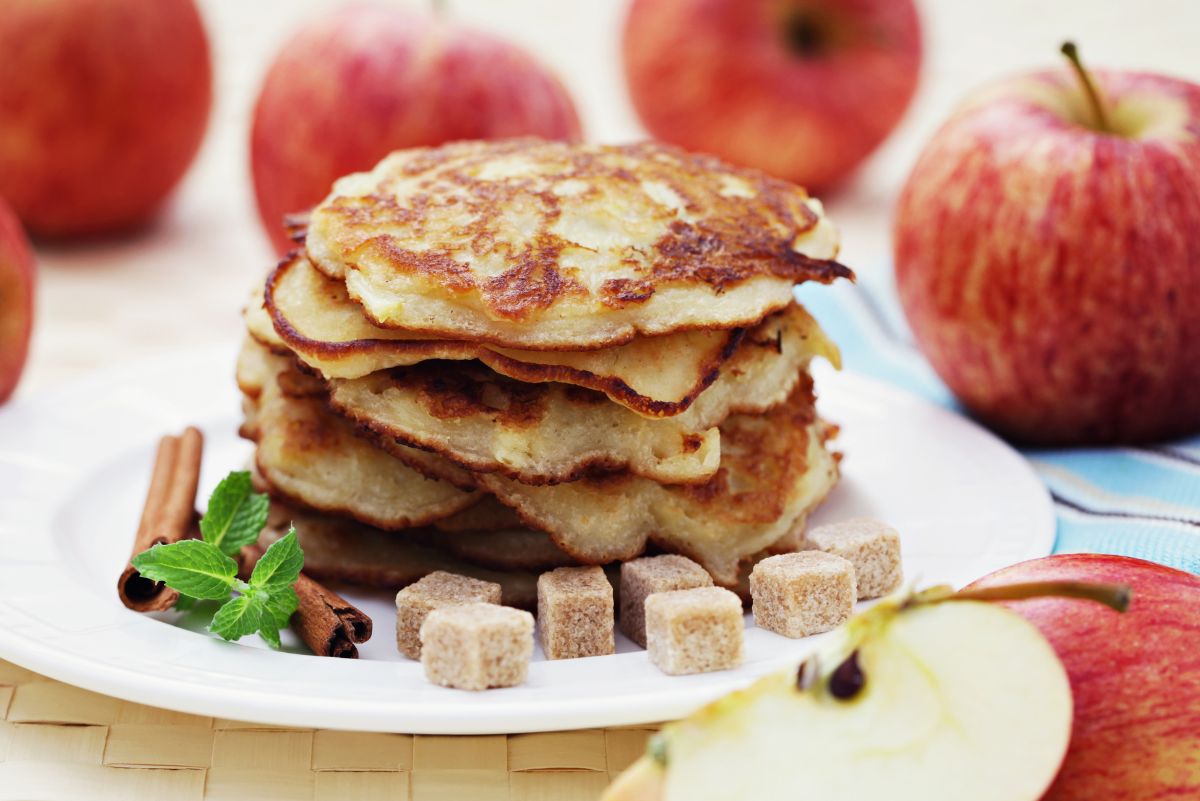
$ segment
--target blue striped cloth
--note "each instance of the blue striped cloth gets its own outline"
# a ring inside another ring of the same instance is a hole
[[[1056,505],[1058,525],[1055,552],[1101,552],[1139,557],[1200,574],[1200,434],[1171,444],[1145,447],[1058,449],[1032,449],[1023,451],[1049,488]],[[796,294],[842,350],[845,368],[897,385],[961,413],[963,409],[920,354],[904,321],[888,271],[860,272],[857,286],[843,281],[834,286],[804,285]]]

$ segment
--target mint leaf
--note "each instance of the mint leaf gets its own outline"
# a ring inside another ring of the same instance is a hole
[[[244,546],[256,542],[267,520],[269,508],[269,496],[253,492],[250,474],[247,470],[229,473],[217,486],[210,497],[207,510],[199,524],[204,541],[216,546],[221,552],[233,556]]]
[[[270,646],[275,649],[281,648],[281,643],[279,629],[271,622],[264,620],[259,631],[259,636]]]
[[[281,645],[279,631],[288,624],[291,616],[298,606],[298,597],[291,587],[280,587],[271,589],[251,587],[247,592],[224,604],[214,617],[210,627],[211,631],[227,640],[235,640],[257,631],[268,644],[276,649]]]
[[[194,597],[184,594],[180,594],[174,604],[174,609],[178,611],[189,611],[198,603],[198,599]]]
[[[251,588],[247,591],[255,597],[255,602],[263,603],[263,612],[259,630],[260,636],[271,646],[277,649],[281,647],[279,631],[288,625],[291,617],[298,607],[299,600],[295,590],[290,587],[279,587],[277,588]]]
[[[272,543],[254,567],[249,583],[252,588],[261,588],[272,589],[282,587],[290,588],[296,581],[303,566],[304,554],[298,543],[294,527],[291,527],[285,536]]]
[[[287,626],[293,613],[297,610],[300,601],[294,589],[290,587],[279,587],[266,590],[256,590],[260,593],[266,592],[266,612],[277,628],[283,628]]]
[[[265,622],[270,628],[275,628],[274,623],[267,611],[265,596],[251,592],[237,597],[223,605],[214,616],[209,630],[228,641],[236,640],[244,636],[260,630]]]
[[[197,540],[184,540],[176,543],[156,545],[135,557],[131,562],[143,577],[155,581],[161,581],[183,594],[201,599],[223,600],[229,597],[237,571],[237,563],[210,543]]]

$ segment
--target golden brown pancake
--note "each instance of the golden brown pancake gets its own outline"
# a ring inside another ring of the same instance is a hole
[[[252,413],[242,431],[257,442],[255,461],[261,477],[277,494],[316,510],[347,515],[384,529],[401,529],[427,524],[466,508],[477,500],[477,495],[425,476],[356,434],[353,425],[328,410],[322,384],[296,371],[285,358],[267,355],[262,359],[241,359],[242,384],[260,388],[257,399],[246,396]],[[268,365],[271,371],[265,379],[252,374],[244,366],[252,362]],[[245,348],[262,348],[248,339]]]
[[[704,485],[667,486],[628,474],[591,478],[555,486],[532,487],[494,473],[479,475],[480,485],[514,508],[529,526],[549,532],[558,547],[583,563],[601,564],[641,555],[649,540],[666,551],[685,554],[705,567],[719,584],[732,587],[738,583],[739,563],[803,527],[808,513],[822,501],[838,477],[837,460],[825,447],[832,430],[816,417],[810,381],[807,377],[786,402],[761,415],[734,415],[721,424],[722,452],[720,471]]]
[[[348,583],[391,590],[398,590],[432,572],[441,570],[501,584],[503,604],[534,610],[537,600],[536,585],[538,573],[530,570],[496,570],[481,566],[433,545],[422,543],[402,533],[385,531],[339,517],[320,514],[272,502],[271,518],[259,541],[264,548],[286,533],[290,524],[294,525],[304,556],[304,572],[319,581]]]
[[[453,555],[477,565],[497,570],[530,570],[541,571],[580,564],[556,546],[550,536],[543,532],[532,530],[519,523],[516,528],[482,531],[437,532],[429,534],[423,541]]]
[[[375,433],[385,448],[390,441],[438,454],[463,469],[478,473],[497,473],[532,485],[571,481],[596,470],[623,470],[664,483],[700,483],[714,475],[720,462],[720,436],[716,426],[732,413],[759,413],[785,400],[815,354],[837,361],[837,353],[805,310],[795,304],[751,330],[718,378],[683,414],[650,420],[589,390],[558,383],[528,384],[499,375],[476,362],[431,361],[355,379],[330,380],[330,402],[336,410]],[[415,465],[429,474],[455,481],[430,466]]]
[[[472,532],[482,532],[515,529],[525,527],[520,518],[514,510],[500,503],[493,497],[484,495],[476,503],[452,516],[435,522],[433,526],[440,531],[447,533]]]
[[[259,343],[257,339],[247,338],[238,353],[235,370],[236,384],[246,398],[256,399],[260,396],[266,384],[273,379],[282,368],[278,357],[264,344]]]
[[[562,144],[526,139],[494,142],[464,142],[392,153],[371,171],[345,176],[311,215],[305,245],[314,264],[329,277],[341,280],[375,325],[519,348],[577,350],[610,347],[643,336],[697,329],[726,329],[750,325],[791,303],[793,285],[808,280],[827,282],[853,274],[835,261],[839,237],[817,201],[787,182],[654,142],[621,146]]]
[[[716,471],[720,459],[718,429],[677,423],[678,418],[647,420],[593,392],[561,384],[527,384],[503,377],[475,362],[428,362],[354,380],[330,381],[330,402],[335,410],[374,433],[386,448],[389,438],[409,447],[430,451],[471,472],[500,472],[531,484],[570,481],[595,469],[629,469],[658,480],[701,481]]]
[[[673,415],[684,411],[716,377],[720,368],[733,354],[744,334],[744,329],[683,332],[656,337],[640,337],[624,345],[597,351],[536,351],[512,349],[486,343],[447,340],[428,335],[375,326],[363,315],[361,307],[349,297],[343,284],[318,272],[301,252],[282,262],[267,280],[261,303],[266,313],[253,312],[252,333],[266,345],[286,347],[327,378],[357,378],[378,371],[432,359],[457,360],[477,359],[498,373],[525,382],[561,382],[589,388],[606,394],[609,398],[647,416]],[[268,314],[274,331],[265,330]]]

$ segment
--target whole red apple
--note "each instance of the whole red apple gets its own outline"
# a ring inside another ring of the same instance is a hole
[[[0,190],[32,235],[66,237],[107,233],[134,227],[149,220],[184,173],[202,141],[210,104],[211,76],[208,41],[193,0],[4,0],[0,21],[0,51],[3,55],[3,77],[0,81]]]
[[[6,401],[14,391],[19,380],[26,360],[34,315],[34,295],[36,280],[35,263],[25,234],[18,220],[6,203],[0,198],[0,403]]]
[[[1071,744],[1062,768],[1044,801],[1146,801],[1200,798],[1200,577],[1150,562],[1118,556],[1073,553],[1028,561],[997,571],[971,585],[971,589],[1020,583],[1064,580],[1127,584],[1133,589],[1129,610],[1121,615],[1091,601],[1060,598],[1042,598],[1011,603],[1011,608],[1037,626],[1059,654],[1071,681],[1075,712]]]
[[[813,188],[826,188],[851,172],[895,127],[916,89],[922,53],[919,19],[910,0],[633,0],[625,26],[623,48],[626,77],[637,112],[651,135],[689,149],[711,153]]]
[[[1200,106],[1200,85],[1152,74],[1097,71],[1092,79],[1082,69],[1032,74],[1000,83],[970,100],[952,116],[923,151],[900,197],[895,223],[895,266],[900,298],[918,343],[941,377],[972,412],[1005,435],[1037,444],[1096,443],[1164,438],[1200,428]]]
[[[282,226],[284,215],[309,209],[326,195],[336,177],[372,166],[391,150],[461,140],[535,135],[550,139],[578,140],[581,128],[572,101],[560,81],[518,47],[442,18],[380,4],[359,4],[339,8],[311,21],[286,43],[266,77],[256,105],[251,140],[252,169],[260,217],[279,253],[291,246]]]

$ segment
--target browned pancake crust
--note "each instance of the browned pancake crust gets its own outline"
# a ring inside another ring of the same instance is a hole
[[[726,330],[723,343],[698,365],[695,382],[682,397],[672,401],[659,400],[645,396],[620,378],[566,365],[544,364],[515,358],[483,343],[458,340],[367,338],[334,342],[314,339],[299,331],[275,301],[276,288],[306,255],[295,253],[281,261],[267,278],[263,297],[265,307],[280,338],[293,351],[333,361],[353,355],[380,352],[393,353],[414,361],[425,359],[479,360],[497,372],[517,380],[532,383],[560,382],[595,390],[632,409],[648,416],[668,416],[684,412],[719,376],[721,366],[733,356],[746,334],[746,327]],[[345,295],[344,285],[326,277],[326,292],[340,297]]]
[[[436,529],[417,529],[421,534],[415,537],[407,533],[385,531],[347,519],[311,512],[279,502],[273,502],[269,521],[260,543],[265,546],[282,536],[290,525],[294,525],[305,556],[305,573],[321,581],[341,582],[396,591],[432,572],[442,570],[498,583],[502,588],[502,603],[531,610],[536,608],[536,590],[537,572],[526,570],[498,570],[476,564],[437,546],[419,541],[422,536],[436,536]]]
[[[345,501],[318,500],[318,495],[307,491],[304,498],[287,488],[288,472],[286,467],[265,462],[263,451],[264,441],[281,460],[280,447],[293,454],[291,459],[317,462],[342,453],[375,454],[388,465],[377,460],[372,463],[380,475],[392,475],[394,468],[407,469],[412,480],[423,486],[430,478],[375,449],[371,439],[360,435],[352,424],[329,410],[324,383],[298,370],[294,361],[285,369],[268,375],[273,388],[270,397],[260,389],[256,399],[247,394],[244,405],[248,420],[239,428],[239,434],[257,444],[255,463],[257,482],[270,488],[271,494],[295,506],[329,514],[345,515],[381,529],[398,530],[428,524],[469,507],[478,499],[475,495],[451,491],[448,486],[431,500],[421,488],[408,483],[404,494],[384,505],[369,506]],[[424,504],[402,512],[406,501],[424,499]],[[242,383],[250,384],[251,374],[245,374]],[[279,395],[286,400],[286,408],[282,407]],[[260,403],[269,399],[267,411]],[[273,357],[277,364],[282,363],[278,357]]]
[[[635,558],[651,544],[665,551],[687,555],[705,567],[719,584],[734,586],[738,579],[738,566],[749,554],[734,555],[741,538],[760,539],[782,521],[787,524],[757,548],[769,547],[803,527],[807,512],[820,503],[833,482],[797,507],[797,491],[823,468],[810,461],[814,453],[826,453],[826,442],[837,429],[818,423],[810,378],[806,375],[787,401],[760,415],[735,415],[722,424],[722,465],[713,477],[703,484],[661,486],[627,473],[593,476],[556,488],[530,488],[486,474],[479,476],[480,486],[512,506],[526,525],[549,532],[556,545],[581,563],[602,564]],[[694,535],[701,535],[699,547],[693,547]],[[730,553],[719,553],[728,546]]]
[[[586,181],[591,193],[598,184],[651,179],[663,183],[684,200],[686,210],[702,216],[694,222],[675,220],[655,243],[638,279],[612,279],[601,286],[601,300],[613,309],[646,301],[659,286],[671,283],[704,284],[719,292],[755,276],[772,275],[797,283],[812,280],[827,283],[854,273],[834,260],[816,260],[794,251],[791,243],[818,223],[818,216],[803,204],[804,192],[794,185],[752,169],[734,167],[711,156],[690,153],[662,143],[646,142],[609,148],[647,161],[636,177],[596,153],[526,138],[495,143],[482,150],[474,143],[424,149],[403,164],[403,172],[410,176],[433,172],[464,189],[472,221],[457,232],[478,251],[497,246],[490,238],[501,211],[524,189],[519,185],[475,179],[469,172],[504,154],[547,149],[570,164],[558,176]],[[363,231],[362,239],[341,243],[344,250],[377,249],[400,271],[426,274],[456,293],[480,292],[487,307],[500,317],[522,321],[533,311],[548,308],[561,297],[586,292],[578,279],[558,267],[560,251],[573,244],[550,231],[560,214],[562,199],[549,191],[538,196],[541,205],[539,231],[528,248],[506,254],[509,270],[480,282],[450,251],[436,248],[421,251],[405,248],[392,234],[374,235],[381,227],[420,232],[427,214],[442,202],[437,194],[417,194],[402,205],[385,193],[367,199],[335,196],[324,208],[347,232]],[[717,204],[713,176],[735,174],[753,187],[755,199],[725,197]],[[661,153],[675,157],[672,166],[655,169],[655,158]]]
[[[330,342],[310,338],[297,329],[280,309],[275,299],[276,289],[291,270],[306,257],[301,250],[290,254],[280,261],[267,277],[263,295],[263,303],[280,338],[294,351],[318,354],[331,359],[385,348],[400,353],[432,359],[465,359],[474,358],[479,349],[478,343],[433,338],[397,340],[383,338],[373,339],[358,339],[340,342]],[[339,281],[326,277],[330,294],[345,292]]]
[[[343,178],[312,214],[307,245],[318,268],[337,279],[355,271],[376,287],[398,278],[407,287],[377,306],[347,281],[376,325],[447,335],[461,329],[469,339],[522,346],[513,324],[529,326],[529,345],[570,350],[610,346],[644,334],[710,327],[727,328],[749,325],[787,302],[778,292],[717,313],[710,321],[699,313],[658,321],[627,314],[638,308],[655,306],[665,288],[689,288],[700,298],[716,298],[759,278],[786,284],[854,277],[852,271],[832,258],[837,248],[819,247],[811,257],[796,248],[822,221],[804,190],[783,180],[659,143],[575,146],[529,139],[494,142],[464,142],[394,153],[369,173]],[[479,317],[466,327],[405,312],[396,318],[391,303],[416,303],[428,291]],[[561,326],[535,332],[532,327],[569,319],[582,322],[574,332]],[[578,267],[581,253],[595,253],[592,266]],[[615,313],[613,327],[594,319]],[[510,326],[489,327],[483,319]]]
[[[377,380],[416,389],[419,402],[427,414],[443,421],[486,415],[506,430],[532,429],[541,423],[556,387],[565,386],[565,400],[580,407],[610,403],[602,393],[569,385],[524,383],[499,375],[477,362],[427,361],[408,367],[393,369]],[[470,473],[496,472],[526,484],[536,485],[555,484],[574,481],[588,475],[609,473],[629,468],[627,463],[603,456],[579,459],[568,468],[550,475],[513,468],[495,461],[479,462],[431,441],[422,440],[402,430],[389,428],[376,419],[358,419],[356,410],[343,407],[331,399],[331,409],[355,423],[360,434],[371,437],[377,445],[429,477],[447,481],[461,488],[471,488],[477,485]],[[684,433],[681,450],[694,453],[703,443],[701,435]],[[420,450],[448,463],[449,467],[421,458]]]

